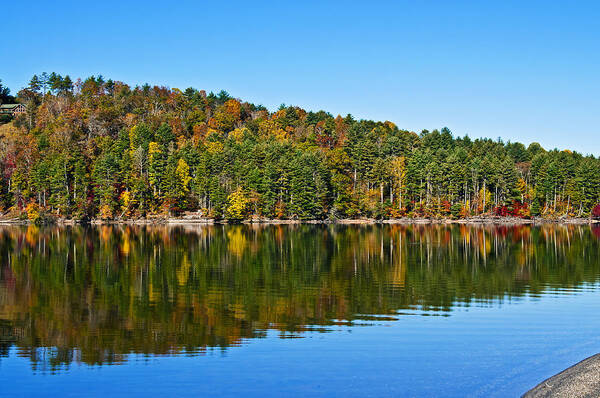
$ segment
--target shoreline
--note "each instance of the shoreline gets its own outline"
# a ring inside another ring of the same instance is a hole
[[[600,354],[596,354],[583,360],[540,383],[522,395],[523,398],[560,397],[596,397],[600,395]]]
[[[385,219],[381,220],[369,218],[353,219],[321,220],[266,219],[257,218],[234,222],[224,219],[217,219],[187,216],[182,217],[139,219],[105,220],[97,219],[85,221],[70,219],[57,219],[41,225],[222,225],[228,224],[263,225],[290,225],[294,224],[333,225],[405,225],[450,224],[469,225],[540,225],[547,224],[574,225],[599,224],[600,220],[585,218],[567,218],[553,219],[539,218],[525,219],[509,217],[473,217],[465,219],[438,219],[416,218]],[[28,220],[12,218],[0,218],[0,225],[31,225],[36,224]]]

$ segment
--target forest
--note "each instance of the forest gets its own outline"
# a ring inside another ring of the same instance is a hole
[[[600,159],[567,150],[547,150],[535,142],[529,145],[486,138],[455,137],[448,128],[417,133],[401,129],[389,121],[356,120],[352,115],[335,116],[325,111],[314,112],[283,104],[275,111],[232,97],[225,90],[215,94],[192,88],[181,89],[147,85],[133,87],[98,75],[76,80],[53,72],[34,75],[28,85],[13,96],[0,80],[0,103],[18,102],[26,106],[26,112],[17,116],[0,115],[0,212],[6,216],[16,216],[34,221],[55,219],[92,220],[158,219],[191,214],[218,220],[279,219],[312,220],[422,218],[458,219],[479,216],[543,217],[548,218],[589,217],[600,198]]]

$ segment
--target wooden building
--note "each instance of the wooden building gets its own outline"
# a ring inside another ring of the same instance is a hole
[[[0,115],[11,114],[9,115],[15,116],[20,114],[25,113],[26,109],[24,105],[22,104],[1,104],[0,107]]]

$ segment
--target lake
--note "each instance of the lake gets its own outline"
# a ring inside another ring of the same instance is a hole
[[[544,379],[600,350],[600,284],[600,230],[586,225],[501,226],[431,225],[191,225],[187,226],[0,227],[0,396],[259,396],[263,397],[334,396],[451,396],[500,397],[520,395]]]

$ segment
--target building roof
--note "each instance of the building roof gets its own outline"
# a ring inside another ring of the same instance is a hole
[[[0,104],[0,109],[12,109],[22,104]]]

